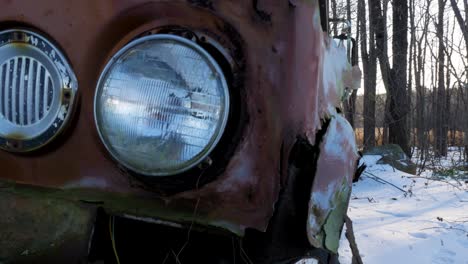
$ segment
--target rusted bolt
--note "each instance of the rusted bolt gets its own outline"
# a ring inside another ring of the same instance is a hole
[[[206,157],[198,166],[199,168],[203,170],[206,169],[211,166],[213,162],[211,158],[210,157]]]
[[[297,6],[297,0],[289,0],[288,3],[289,1],[289,6],[294,8],[295,7]]]
[[[63,99],[66,101],[69,101],[71,98],[71,90],[69,88],[65,88],[67,89],[64,89],[63,95]]]
[[[16,140],[9,140],[6,142],[6,146],[11,149],[16,150],[21,148],[21,142]]]
[[[26,35],[24,32],[15,32],[13,37],[15,41],[19,41],[23,42],[25,41],[27,36]]]

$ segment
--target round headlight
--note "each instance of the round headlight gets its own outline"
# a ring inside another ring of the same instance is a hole
[[[181,37],[161,34],[142,37],[129,43],[115,55],[106,66],[98,82],[95,99],[95,119],[100,137],[107,149],[116,160],[132,171],[149,176],[164,176],[178,174],[195,166],[205,159],[218,142],[226,125],[229,109],[229,93],[226,81],[222,71],[214,59],[196,43]]]
[[[63,128],[69,118],[74,99],[78,88],[76,78],[64,56],[59,49],[43,36],[31,31],[19,29],[0,31],[0,148],[10,151],[23,152],[36,149],[50,142]]]

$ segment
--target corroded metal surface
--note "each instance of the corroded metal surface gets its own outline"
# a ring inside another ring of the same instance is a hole
[[[352,178],[356,169],[356,164],[358,157],[353,128],[339,112],[340,101],[346,96],[346,88],[352,88],[359,85],[360,74],[359,69],[351,67],[349,63],[343,59],[346,55],[346,50],[343,45],[339,45],[326,36],[318,36],[323,40],[317,47],[317,56],[322,63],[318,64],[321,78],[318,91],[319,95],[319,115],[329,120],[327,131],[320,144],[320,152],[317,164],[317,169],[311,191],[311,199],[309,203],[309,218],[307,222],[307,234],[310,242],[313,246],[327,248],[333,252],[337,252],[339,239],[347,208],[352,182]]]
[[[119,205],[115,213],[155,217],[171,220],[173,214],[165,217],[165,210],[198,217],[200,223],[223,227],[241,235],[246,227],[265,230],[279,196],[279,192],[287,177],[288,155],[298,135],[305,136],[314,146],[316,133],[321,129],[323,120],[336,114],[335,109],[340,106],[341,90],[333,84],[340,81],[340,75],[346,68],[336,69],[333,79],[329,79],[324,54],[330,40],[321,28],[318,1],[295,1],[294,6],[286,1],[267,0],[249,1],[156,1],[148,2],[141,0],[64,1],[56,0],[32,1],[20,0],[0,0],[0,21],[11,21],[0,26],[32,25],[51,36],[67,54],[78,79],[80,90],[80,103],[76,109],[73,124],[57,143],[43,151],[21,156],[0,151],[0,163],[2,167],[2,178],[18,182],[73,191],[72,200],[95,200],[103,203],[104,208],[115,201],[103,191],[113,192],[126,197],[145,200],[143,210],[138,210],[138,204]],[[168,25],[177,25],[206,33],[226,48],[234,60],[234,64],[242,66],[242,99],[246,106],[241,139],[236,144],[234,154],[223,173],[213,181],[195,190],[183,192],[169,197],[161,197],[134,184],[118,168],[107,153],[99,140],[93,120],[93,98],[97,79],[108,58],[131,39],[147,30]],[[340,165],[342,160],[328,160],[324,154],[326,164],[319,171],[313,191],[326,192],[331,184],[340,184],[344,175],[339,169],[334,173],[324,173]],[[349,152],[347,158],[354,159],[353,153]],[[103,193],[96,197],[98,190]]]
[[[38,195],[32,190],[25,190],[21,193],[12,192],[12,187],[3,185],[0,189],[0,263],[59,263],[68,258],[77,262],[84,261],[88,253],[88,248],[91,237],[95,214],[91,208],[86,208],[81,205],[61,199],[55,199]]]
[[[351,191],[352,179],[356,168],[356,164],[358,157],[352,128],[343,116],[337,115],[331,118],[327,132],[324,137],[321,145],[316,174],[313,184],[311,196],[309,203],[309,218],[307,222],[307,233],[310,243],[316,247],[323,247],[335,252],[337,252],[342,227],[348,204],[349,198]]]

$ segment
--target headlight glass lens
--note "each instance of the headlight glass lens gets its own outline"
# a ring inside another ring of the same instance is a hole
[[[114,56],[103,71],[97,86],[95,101],[95,119],[100,136],[104,144],[113,157],[129,169],[141,174],[151,176],[166,176],[180,173],[194,167],[207,157],[219,140],[225,128],[229,110],[229,93],[225,78],[219,66],[211,56],[194,42],[172,35],[151,35],[132,41]]]

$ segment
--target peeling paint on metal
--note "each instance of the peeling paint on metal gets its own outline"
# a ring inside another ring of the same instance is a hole
[[[122,217],[134,220],[143,221],[143,222],[152,223],[160,225],[163,225],[176,228],[183,228],[183,225],[172,222],[160,220],[158,219],[146,217],[140,217],[127,214],[123,214]]]
[[[346,181],[344,181],[340,190],[334,194],[333,199],[333,205],[332,209],[326,219],[323,229],[325,239],[324,244],[327,249],[333,252],[338,252],[339,242],[344,221],[344,217],[347,211],[349,195],[350,195],[350,187]]]
[[[80,188],[90,188],[101,189],[105,189],[110,186],[108,186],[107,182],[102,179],[98,178],[90,177],[84,177],[86,178],[82,178],[78,181],[70,182],[65,185],[64,186],[65,189]]]
[[[343,84],[343,77],[347,70],[351,68],[351,67],[346,58],[347,54],[344,46],[338,46],[335,41],[327,37],[326,41],[322,42],[322,47],[324,56],[323,65],[323,77],[324,97],[324,102],[328,102],[327,110],[328,114],[332,115],[336,112],[336,108],[341,106],[341,100],[343,93],[344,95],[345,88]]]
[[[57,118],[62,121],[64,121],[68,111],[66,105],[62,105],[59,111]]]
[[[32,45],[37,46],[38,44],[38,38],[37,38],[33,36],[28,37],[30,38],[30,41]]]
[[[77,203],[64,200],[31,195],[26,193],[20,195],[12,193],[10,188],[2,188],[0,191],[0,210],[3,214],[0,218],[0,263],[48,263],[47,258],[62,259],[66,256],[76,260],[83,259],[87,256],[88,245],[95,216],[92,209],[82,207]]]
[[[339,234],[344,221],[343,217],[346,212],[349,195],[358,157],[356,145],[352,128],[343,116],[338,114],[330,120],[330,124],[321,146],[321,150],[309,205],[309,214],[307,230],[309,241],[314,247],[323,247],[333,252],[336,252],[339,239]]]
[[[321,22],[320,11],[319,9],[315,9],[315,11],[313,17],[313,23],[312,23],[315,30],[319,31],[322,30],[321,27]]]
[[[318,94],[319,114],[322,119],[330,118],[330,124],[321,144],[318,165],[311,193],[311,198],[309,204],[309,215],[307,223],[307,233],[309,241],[314,247],[325,248],[336,253],[339,236],[344,219],[342,215],[346,212],[347,204],[347,197],[350,191],[351,182],[355,169],[358,156],[353,130],[344,117],[337,113],[337,108],[341,108],[341,100],[345,92],[344,79],[352,67],[347,60],[347,55],[345,47],[336,43],[324,31],[319,34],[320,44],[319,59],[318,65],[321,77],[318,87]]]
[[[94,200],[105,201],[105,206],[110,212],[180,222],[195,220],[200,224],[221,227],[241,236],[246,228],[265,230],[274,211],[273,206],[278,199],[282,180],[288,175],[280,170],[283,160],[280,149],[291,149],[298,135],[305,135],[312,145],[316,145],[315,136],[321,128],[323,119],[338,115],[334,109],[340,106],[339,86],[341,63],[333,65],[343,51],[328,43],[329,39],[321,29],[318,2],[313,0],[296,1],[296,7],[292,10],[287,1],[261,0],[262,6],[271,17],[271,25],[253,20],[252,0],[234,1],[90,1],[71,1],[49,0],[42,2],[15,0],[0,10],[0,20],[24,14],[19,22],[31,24],[44,29],[63,48],[80,80],[80,96],[83,100],[73,133],[67,136],[64,144],[44,155],[29,157],[0,152],[0,161],[3,169],[10,172],[2,178],[34,185],[45,186],[67,194],[73,200]],[[233,64],[241,69],[236,75],[245,109],[246,118],[242,124],[240,140],[232,143],[235,147],[233,156],[223,172],[199,188],[164,197],[130,182],[111,158],[106,155],[90,122],[93,118],[94,87],[101,68],[114,50],[145,30],[169,25],[183,25],[192,29],[205,32],[221,44],[233,59]],[[312,192],[317,192],[317,204],[326,205],[337,186],[331,184],[352,170],[348,163],[341,165],[325,150],[321,153],[318,171]],[[350,136],[343,150],[351,162],[354,158],[351,143],[355,136]],[[342,135],[344,124],[334,118],[338,136],[348,137],[347,132]],[[55,16],[43,16],[51,5],[56,8]],[[193,219],[193,211],[198,198],[199,202],[197,219]],[[327,216],[327,208],[317,207],[318,213],[310,216],[315,217],[322,212]],[[309,218],[314,227],[325,221]],[[194,3],[210,3],[207,8]],[[73,27],[62,21],[74,21]],[[102,188],[114,192],[107,194]]]

